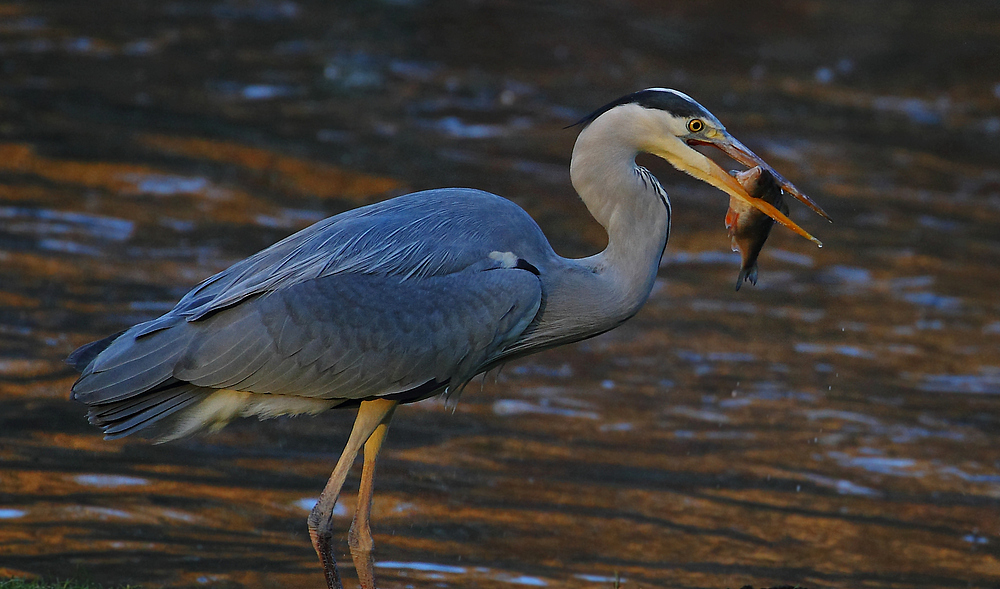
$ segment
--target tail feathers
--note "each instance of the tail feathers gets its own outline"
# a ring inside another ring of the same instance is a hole
[[[735,290],[739,291],[743,282],[747,281],[756,286],[758,279],[758,267],[755,261],[751,266],[741,269],[737,278]]]

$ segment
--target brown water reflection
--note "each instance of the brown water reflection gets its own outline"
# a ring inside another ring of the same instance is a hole
[[[453,415],[433,400],[400,409],[382,462],[373,518],[382,583],[387,587],[610,587],[617,571],[627,587],[724,587],[799,584],[810,587],[1000,587],[1000,263],[1000,67],[1000,11],[994,2],[832,2],[743,4],[734,2],[375,2],[248,1],[133,3],[96,1],[87,3],[0,3],[0,572],[172,587],[316,587],[322,579],[305,531],[305,517],[346,439],[351,415],[240,423],[212,436],[158,447],[134,439],[105,443],[66,396],[74,376],[61,360],[74,346],[159,314],[198,280],[326,215],[407,190],[446,185],[476,186],[510,196],[531,211],[564,255],[589,254],[602,246],[603,234],[571,193],[566,167],[575,132],[560,129],[587,110],[628,91],[655,85],[677,86],[707,105],[745,142],[821,203],[837,221],[825,226],[800,209],[793,217],[825,242],[823,250],[776,230],[761,260],[759,287],[732,292],[738,266],[722,225],[727,199],[660,167],[656,169],[675,202],[675,222],[659,286],[638,318],[606,336],[519,362],[465,394]],[[339,519],[346,537],[351,497]]]

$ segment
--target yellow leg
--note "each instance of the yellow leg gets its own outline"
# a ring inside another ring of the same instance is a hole
[[[364,445],[364,462],[355,515],[348,537],[349,546],[362,589],[375,589],[374,566],[372,555],[374,545],[370,528],[370,516],[372,504],[374,477],[376,462],[386,435],[394,409],[390,409]]]
[[[328,589],[342,589],[341,583],[332,547],[332,517],[334,508],[349,471],[359,451],[379,425],[386,421],[398,403],[394,401],[378,399],[361,403],[349,440],[308,520],[308,526],[312,542],[323,567]]]

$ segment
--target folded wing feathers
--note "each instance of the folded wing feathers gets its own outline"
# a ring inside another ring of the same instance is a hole
[[[89,365],[83,375],[72,387],[74,398],[88,404],[112,402],[136,395],[149,390],[173,377],[173,366],[183,353],[191,339],[191,334],[177,329],[163,332],[160,338],[135,340],[128,331],[121,336]]]
[[[176,378],[201,386],[209,386],[215,388],[228,388],[234,379],[238,380],[246,368],[251,355],[257,354],[261,351],[271,351],[271,345],[259,324],[255,324],[255,314],[242,313],[241,310],[235,310],[230,316],[238,314],[243,316],[232,322],[216,321],[211,322],[212,330],[198,329],[208,333],[194,342],[185,355],[184,359],[174,366],[173,374]],[[187,328],[197,330],[200,326]]]

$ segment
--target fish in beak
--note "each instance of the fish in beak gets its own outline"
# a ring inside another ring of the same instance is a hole
[[[746,280],[756,286],[758,273],[757,259],[775,221],[759,210],[732,196],[725,221],[731,241],[733,251],[738,251],[741,256],[741,267],[736,284],[736,290],[739,290]],[[784,201],[782,189],[777,180],[770,171],[758,165],[748,170],[731,173],[753,198],[763,200],[786,215],[789,209]]]
[[[687,140],[688,145],[709,145],[719,149],[738,162],[751,168],[758,167],[767,171],[780,188],[808,206],[815,212],[831,222],[830,216],[820,207],[747,147],[723,130],[715,132],[714,136]],[[787,217],[786,212],[781,211],[765,200],[752,196],[741,183],[708,158],[704,158],[709,162],[700,171],[706,174],[702,179],[719,188],[738,201],[761,212],[795,232],[822,247],[822,243]]]

